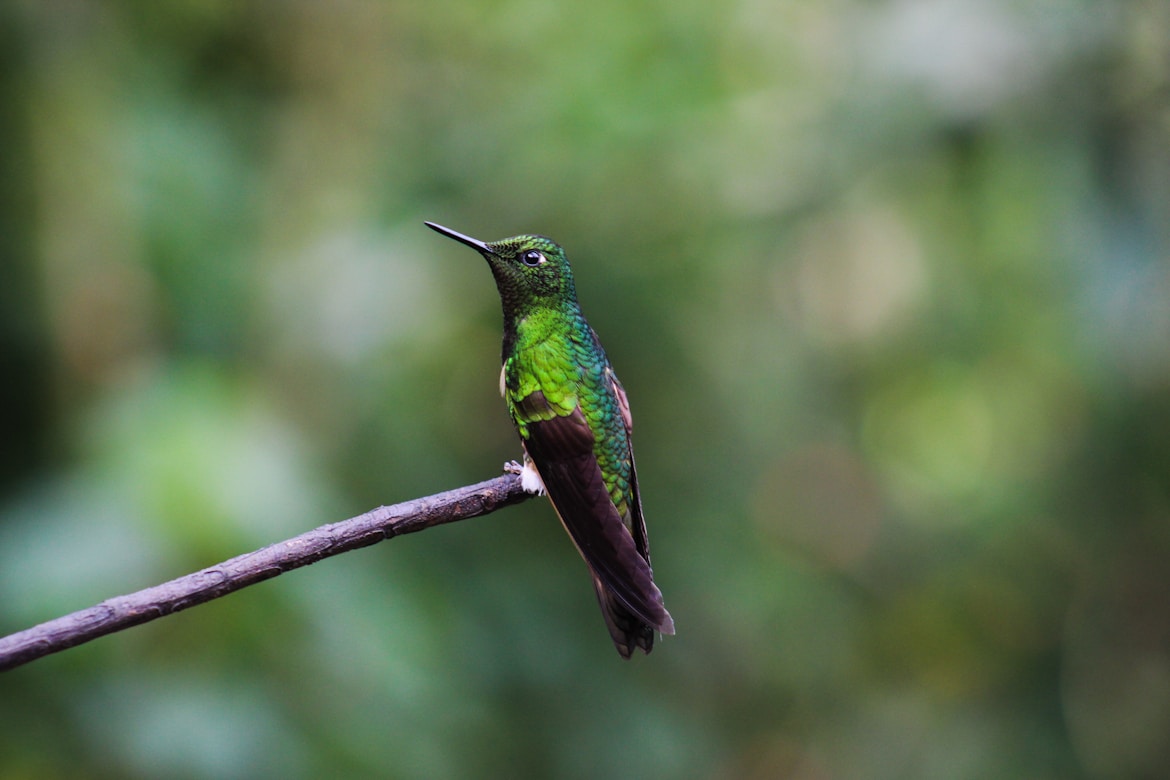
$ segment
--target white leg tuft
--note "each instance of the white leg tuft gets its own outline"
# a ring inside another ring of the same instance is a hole
[[[526,492],[541,495],[545,493],[544,484],[532,461],[525,455],[523,467],[520,474],[522,487]]]

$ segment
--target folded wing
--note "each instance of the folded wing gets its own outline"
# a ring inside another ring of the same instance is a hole
[[[551,414],[543,395],[538,390],[517,403],[529,418],[525,448],[537,469],[560,519],[593,574],[599,600],[611,634],[622,655],[628,657],[635,645],[648,652],[652,646],[654,629],[673,634],[673,624],[664,607],[661,593],[653,581],[647,554],[645,530],[632,474],[631,533],[611,498],[594,451],[595,437],[579,407],[566,415]]]

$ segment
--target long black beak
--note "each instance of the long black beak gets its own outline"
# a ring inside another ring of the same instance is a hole
[[[428,227],[437,232],[475,249],[482,253],[489,254],[494,254],[487,244],[479,240],[470,237],[430,221],[424,222]]]

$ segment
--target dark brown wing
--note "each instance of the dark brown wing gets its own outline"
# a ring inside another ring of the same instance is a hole
[[[652,650],[655,636],[655,629],[624,606],[608,588],[594,574],[593,581],[598,602],[613,642],[620,655],[624,658],[630,658],[635,647],[640,647],[646,654]]]
[[[648,536],[642,510],[632,447],[629,452],[630,462],[630,529],[638,550],[649,564],[649,553]],[[612,368],[607,367],[606,374],[617,400],[627,437],[632,433],[632,416],[627,395]],[[673,633],[671,630],[663,633]]]
[[[627,657],[635,644],[649,652],[655,629],[673,631],[673,625],[663,605],[661,593],[653,582],[651,568],[645,556],[645,530],[638,510],[635,536],[631,534],[610,498],[593,450],[594,436],[580,410],[576,408],[571,414],[528,423],[525,447],[538,471],[560,519],[593,574],[600,603],[612,636],[620,652]],[[538,391],[521,401],[520,406],[533,412],[545,401]]]

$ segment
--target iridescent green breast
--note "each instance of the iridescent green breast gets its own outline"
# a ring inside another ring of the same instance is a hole
[[[613,374],[604,353],[597,348],[591,331],[586,327],[582,338],[571,332],[551,335],[537,343],[519,348],[504,364],[505,397],[512,417],[523,440],[528,441],[530,424],[571,415],[579,409],[593,436],[592,450],[611,499],[628,525],[630,521],[631,483],[632,464],[627,428],[613,383]]]

